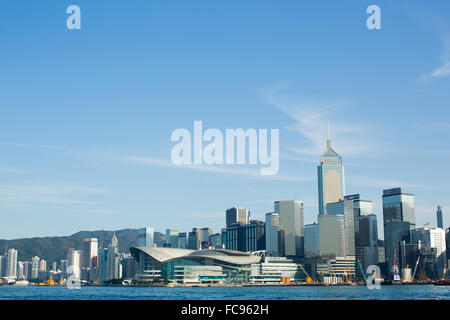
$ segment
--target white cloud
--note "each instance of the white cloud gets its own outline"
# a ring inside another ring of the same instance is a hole
[[[432,71],[428,73],[424,74],[419,77],[419,81],[420,83],[424,83],[434,78],[441,78],[446,77],[450,75],[450,36],[444,36],[443,40],[444,44],[444,52],[441,58],[441,65],[436,68]]]
[[[125,162],[150,166],[155,167],[177,168],[223,174],[239,175],[251,179],[258,179],[282,181],[311,181],[315,180],[311,177],[284,175],[279,174],[275,175],[269,175],[261,176],[259,168],[249,168],[245,166],[238,166],[224,165],[220,166],[216,165],[175,165],[169,160],[154,157],[134,156],[117,156],[117,159]]]
[[[46,182],[42,183],[36,182],[20,182],[22,183],[8,184],[0,184],[0,203],[5,207],[13,207],[33,205],[71,205],[92,204],[92,201],[84,200],[80,200],[80,194],[97,194],[107,192],[104,189],[57,182]]]
[[[298,133],[306,139],[306,143],[301,143],[300,145],[292,146],[289,150],[299,155],[309,157],[313,156],[317,158],[325,149],[327,137],[327,124],[330,123],[331,130],[331,140],[337,145],[336,149],[339,149],[339,153],[347,155],[361,154],[367,150],[367,141],[361,138],[368,133],[369,127],[367,124],[343,121],[337,116],[343,107],[347,107],[352,101],[346,100],[334,101],[334,102],[293,98],[286,98],[281,91],[288,88],[288,84],[281,84],[261,91],[261,97],[269,104],[274,106],[296,122],[287,127],[287,129]]]

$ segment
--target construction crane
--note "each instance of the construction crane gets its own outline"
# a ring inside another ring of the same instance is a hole
[[[416,279],[415,278],[415,276],[419,262],[420,258],[420,255],[419,255],[415,265],[414,272],[413,270],[412,280]]]
[[[357,262],[360,269],[362,275],[365,282],[367,282],[367,278],[365,274],[361,264],[358,258],[357,261]]]
[[[302,265],[303,264],[299,264],[299,265],[301,269],[304,273],[306,276],[306,280],[305,278],[306,283],[312,283],[312,279],[311,278],[305,269]]]

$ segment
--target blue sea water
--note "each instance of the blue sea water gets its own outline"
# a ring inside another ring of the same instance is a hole
[[[383,286],[378,290],[370,290],[364,286],[307,287],[303,286],[269,287],[94,287],[83,287],[78,290],[68,288],[64,286],[54,287],[44,287],[30,286],[26,287],[12,286],[0,286],[0,300],[90,300],[206,300],[233,300],[237,299],[248,300],[266,299],[271,300],[305,300],[337,299],[350,300],[426,300],[431,299],[450,300],[450,286],[416,285],[408,285],[406,286]]]

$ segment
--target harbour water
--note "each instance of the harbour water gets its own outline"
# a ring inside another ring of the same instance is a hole
[[[409,300],[450,300],[450,286],[418,285],[409,285],[405,286],[383,286],[379,289],[370,290],[365,286],[319,286],[309,287],[305,286],[247,287],[103,287],[89,286],[78,289],[70,289],[64,286],[47,287],[29,286],[25,287],[15,286],[0,286],[0,300],[217,300],[298,300]]]

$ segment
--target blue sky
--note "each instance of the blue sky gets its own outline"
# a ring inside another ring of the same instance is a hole
[[[0,9],[0,239],[69,234],[80,230],[115,229],[153,226],[159,232],[171,227],[186,231],[194,227],[212,226],[217,231],[225,225],[225,208],[238,205],[249,208],[253,218],[263,219],[265,213],[273,210],[273,201],[287,199],[303,200],[305,204],[305,224],[317,221],[317,164],[326,144],[327,125],[330,121],[333,148],[344,158],[347,194],[360,193],[363,199],[373,200],[382,235],[381,193],[384,188],[400,187],[416,196],[416,217],[418,226],[428,221],[435,225],[435,208],[439,204],[443,206],[445,227],[450,224],[450,173],[446,168],[450,158],[450,110],[450,2],[433,0],[433,6],[421,1],[83,1],[1,1]],[[204,128],[263,128],[280,130],[280,170],[277,176],[260,177],[252,166],[177,168],[170,166],[171,132],[179,127],[193,131],[193,120],[202,120]],[[68,30],[66,9],[71,3],[81,6],[82,30]],[[381,7],[381,30],[368,30],[366,9],[372,3]]]

